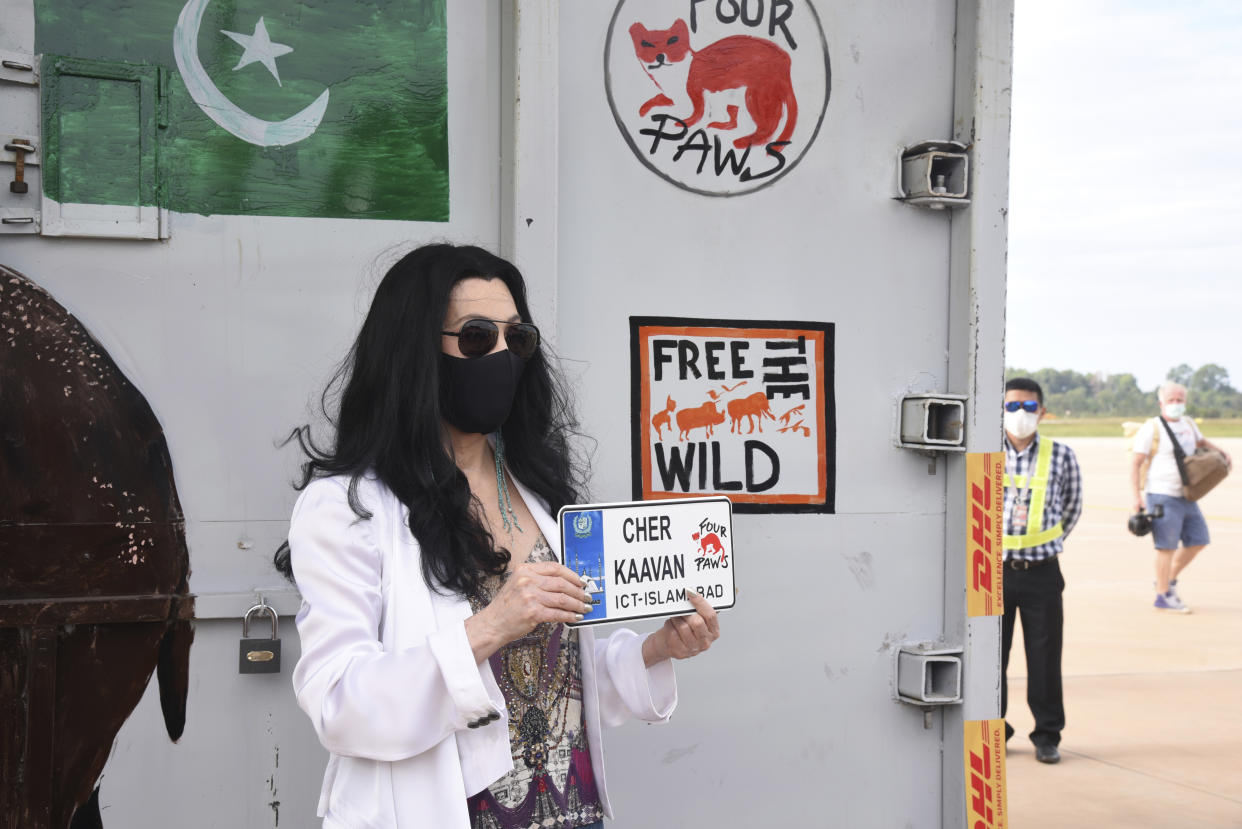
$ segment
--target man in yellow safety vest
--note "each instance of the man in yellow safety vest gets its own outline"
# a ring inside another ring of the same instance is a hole
[[[1003,414],[1006,460],[1004,511],[1004,614],[1002,628],[1002,716],[1007,711],[1008,693],[1006,676],[1016,617],[1021,616],[1028,676],[1027,700],[1036,724],[1030,735],[1038,762],[1057,763],[1060,759],[1058,746],[1065,723],[1061,669],[1063,625],[1062,592],[1065,584],[1058,564],[1064,541],[1082,513],[1081,473],[1073,451],[1067,445],[1039,437],[1038,424],[1044,414],[1042,387],[1030,378],[1015,378],[1007,381]],[[1006,722],[1006,739],[1013,735],[1013,728]]]

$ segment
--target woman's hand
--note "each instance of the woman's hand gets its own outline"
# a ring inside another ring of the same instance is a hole
[[[669,617],[661,628],[644,640],[642,648],[645,665],[649,667],[666,659],[687,659],[708,649],[720,635],[717,613],[705,599],[694,591],[687,590],[686,595],[697,612],[686,616]]]
[[[466,632],[477,662],[482,662],[506,644],[528,633],[539,624],[547,622],[567,623],[581,620],[593,608],[591,595],[584,590],[582,580],[571,570],[557,562],[521,563],[511,570],[501,588],[488,606],[465,621]]]

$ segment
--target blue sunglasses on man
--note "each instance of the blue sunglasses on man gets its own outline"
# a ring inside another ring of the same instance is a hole
[[[1013,413],[1022,409],[1029,413],[1037,413],[1040,404],[1034,400],[1029,400],[1025,401],[1009,401],[1004,404],[1005,411]]]

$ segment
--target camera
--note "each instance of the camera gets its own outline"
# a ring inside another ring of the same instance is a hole
[[[1130,516],[1127,523],[1127,527],[1130,532],[1136,536],[1143,536],[1149,534],[1152,529],[1152,521],[1156,518],[1164,517],[1163,505],[1157,504],[1150,513],[1142,510],[1135,514]]]

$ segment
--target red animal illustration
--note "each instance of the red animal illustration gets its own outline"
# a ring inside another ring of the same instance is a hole
[[[780,422],[785,426],[789,426],[791,420],[795,415],[800,415],[804,412],[806,404],[801,404],[794,407],[780,416]]]
[[[682,121],[688,128],[698,123],[706,111],[705,93],[745,88],[745,106],[755,125],[755,132],[732,141],[737,149],[768,143],[778,131],[784,116],[784,126],[770,149],[781,150],[793,134],[797,119],[797,102],[791,79],[791,58],[783,48],[769,40],[743,35],[727,36],[696,51],[690,48],[690,31],[684,20],[678,19],[669,30],[649,30],[637,22],[629,29],[637,56],[660,92],[640,107],[639,116],[644,116],[654,107],[671,106],[674,102],[666,93],[665,88],[653,73],[686,60],[691,61],[685,87],[694,111]],[[710,122],[707,127],[728,130],[737,128],[738,107],[728,105],[729,122]]]
[[[749,428],[748,434],[755,430],[755,423],[757,418],[760,433],[762,433],[762,422],[764,417],[775,420],[774,416],[771,411],[768,399],[764,392],[757,392],[744,398],[728,401],[727,410],[731,419],[730,426],[730,432],[741,433],[741,420],[746,417]]]
[[[800,419],[790,426],[783,427],[778,429],[779,433],[793,432],[795,435],[801,432],[803,436],[808,437],[810,436],[810,429],[804,425],[804,421]]]
[[[693,534],[692,538],[699,542],[700,550],[703,555],[718,555],[723,553],[724,548],[718,535],[712,531],[702,536],[698,533]]]
[[[722,384],[720,388],[725,392],[730,392],[744,385],[749,381],[744,380],[732,387]],[[712,400],[715,401],[720,399],[722,395],[714,390],[709,390],[707,393]]]
[[[783,426],[777,430],[781,433],[792,432],[796,434],[800,433],[804,436],[809,437],[810,432],[809,428],[805,426],[801,415],[805,412],[806,405],[802,404],[794,407],[780,416],[779,421]],[[799,419],[794,420],[795,416]]]
[[[675,401],[669,396],[666,402],[666,406],[664,410],[656,414],[652,419],[652,426],[657,430],[657,440],[662,440],[662,428],[671,428],[671,416],[676,407]]]
[[[724,422],[725,415],[717,409],[715,402],[707,402],[697,407],[685,409],[677,412],[676,419],[680,430],[679,441],[687,438],[691,430],[702,427],[706,428],[708,439],[712,436],[714,426]]]

